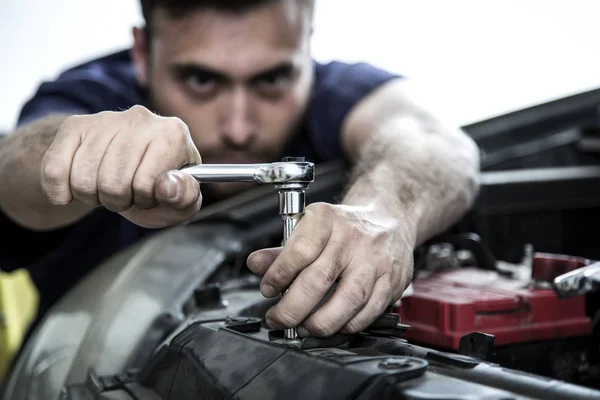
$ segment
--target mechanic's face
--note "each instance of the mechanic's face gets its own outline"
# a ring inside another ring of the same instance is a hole
[[[179,117],[187,124],[204,163],[245,163],[273,161],[281,157],[293,131],[298,125],[307,104],[312,80],[312,64],[309,49],[311,22],[304,7],[295,0],[273,2],[242,13],[229,13],[208,9],[202,9],[181,17],[173,18],[160,8],[154,14],[149,47],[142,31],[135,30],[134,58],[138,69],[140,84],[149,90],[151,104],[159,114]],[[231,192],[236,189],[229,185],[228,189],[221,187],[221,191]]]

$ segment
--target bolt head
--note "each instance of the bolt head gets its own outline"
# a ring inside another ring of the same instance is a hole
[[[225,323],[228,324],[234,324],[247,323],[251,320],[249,318],[241,317],[230,317],[229,319],[228,317]]]
[[[379,363],[378,367],[382,369],[390,370],[401,369],[409,367],[411,365],[410,361],[406,359],[397,358],[395,359],[388,359],[383,361]]]

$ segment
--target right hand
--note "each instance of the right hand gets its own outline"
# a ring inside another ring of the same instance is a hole
[[[186,221],[200,209],[202,198],[198,182],[190,175],[178,170],[186,164],[201,164],[201,157],[192,140],[187,126],[178,118],[157,116],[142,106],[135,106],[124,112],[103,112],[91,115],[74,116],[67,118],[58,131],[54,140],[42,159],[41,186],[49,201],[55,205],[66,205],[76,201],[92,207],[102,206],[109,210],[119,213],[137,225],[149,228],[160,228]]]

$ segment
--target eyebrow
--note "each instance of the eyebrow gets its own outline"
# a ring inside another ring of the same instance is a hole
[[[225,81],[229,81],[233,79],[224,71],[213,68],[199,63],[191,62],[176,62],[171,64],[171,68],[179,75],[194,74],[198,74],[206,76],[216,80]],[[263,79],[272,75],[285,74],[291,74],[295,68],[294,63],[290,61],[285,61],[273,66],[269,67],[252,75],[248,80],[252,82]]]

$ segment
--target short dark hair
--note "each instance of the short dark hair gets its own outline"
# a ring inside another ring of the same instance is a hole
[[[158,8],[165,9],[170,16],[175,17],[184,15],[188,12],[204,8],[209,8],[229,12],[244,12],[265,4],[276,2],[282,0],[141,0],[141,8],[143,17],[145,21],[147,33],[151,31],[151,24],[153,12]],[[296,0],[303,2],[307,6],[314,7],[314,0]]]

